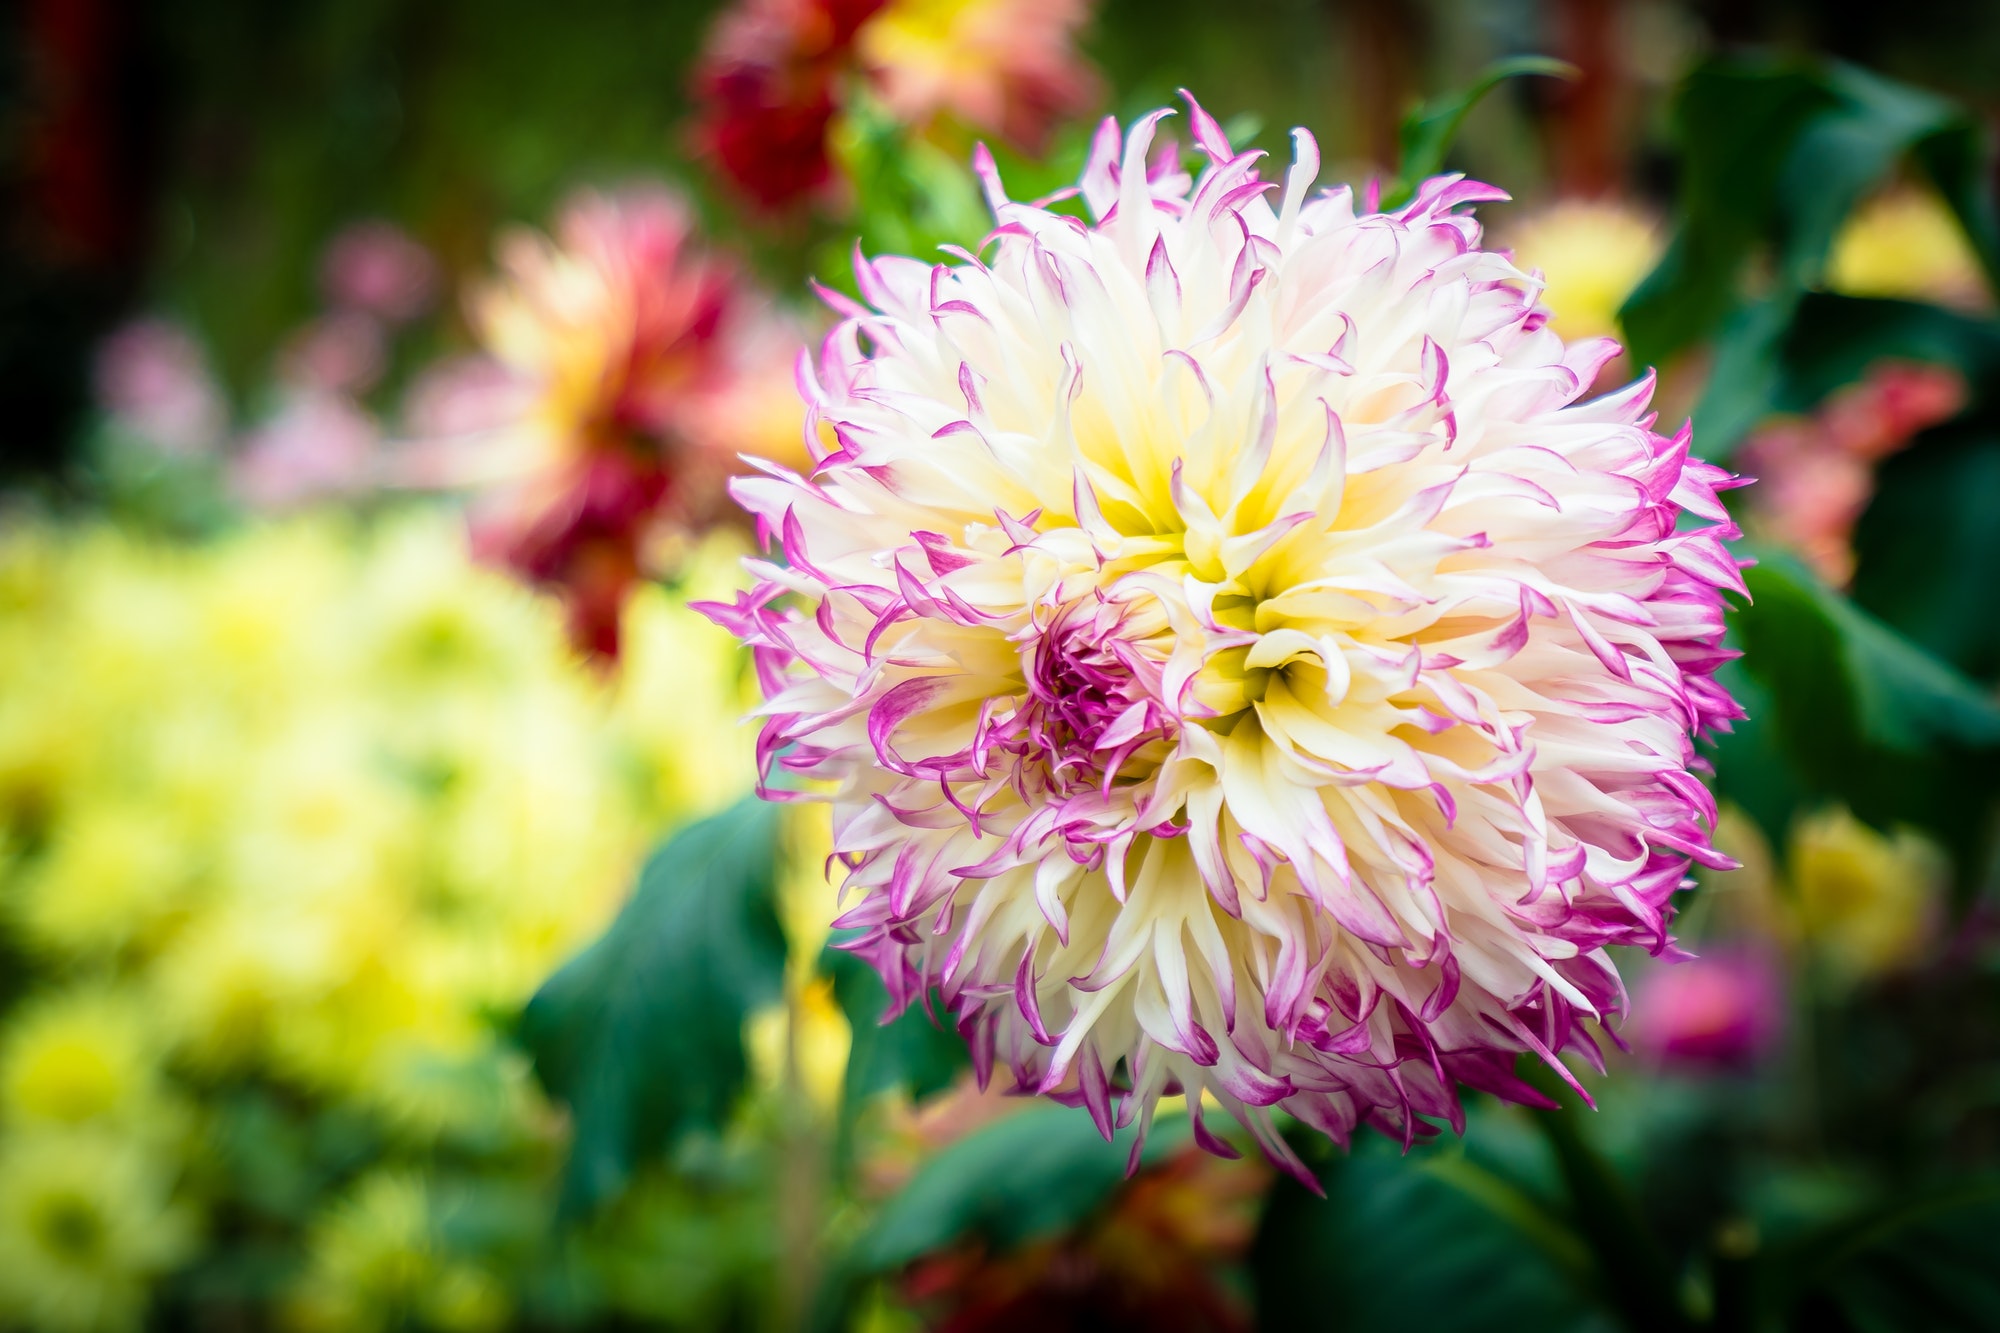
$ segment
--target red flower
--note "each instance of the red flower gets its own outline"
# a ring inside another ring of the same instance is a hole
[[[782,209],[826,188],[833,178],[825,138],[837,108],[836,83],[851,66],[855,36],[884,0],[748,0],[719,19],[695,75],[696,96],[703,108],[696,134],[699,145],[727,177],[757,205],[768,210]]]

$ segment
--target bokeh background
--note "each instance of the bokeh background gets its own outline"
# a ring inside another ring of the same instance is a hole
[[[2000,1329],[2000,417],[1999,6],[1970,0],[1234,0],[567,0],[152,0],[17,0],[0,29],[0,1329],[954,1328]],[[1535,54],[1573,67],[1506,78],[1471,109],[1441,161],[1514,194],[1481,212],[1493,241],[1543,273],[1561,331],[1627,339],[1602,388],[1657,366],[1664,417],[1695,416],[1695,449],[1760,480],[1731,498],[1754,559],[1730,680],[1752,718],[1710,749],[1733,872],[1704,875],[1679,918],[1690,961],[1628,960],[1636,1014],[1586,1108],[1532,1111],[1475,1099],[1464,1136],[1310,1151],[1326,1201],[1246,1157],[1212,1158],[1168,1115],[1134,1177],[1081,1112],[981,1093],[954,1042],[916,1011],[881,1026],[881,988],[828,943],[823,828],[750,803],[749,664],[686,601],[728,594],[753,543],[718,499],[737,453],[803,457],[788,363],[826,322],[808,283],[851,291],[850,252],[976,245],[987,221],[966,161],[987,140],[1018,198],[1073,181],[1097,116],[1131,117],[1192,88],[1234,135],[1286,156],[1289,126],[1316,132],[1332,179],[1393,181],[1422,157],[1412,109],[1438,123],[1493,62]]]

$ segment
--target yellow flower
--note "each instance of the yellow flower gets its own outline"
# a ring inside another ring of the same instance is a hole
[[[422,1178],[406,1172],[379,1170],[363,1178],[347,1197],[333,1205],[311,1229],[308,1268],[293,1292],[287,1310],[289,1324],[305,1333],[362,1333],[415,1325],[464,1333],[474,1333],[503,1325],[510,1313],[504,1289],[489,1272],[447,1256],[438,1244],[430,1194]]]
[[[1086,111],[1099,95],[1098,75],[1076,50],[1075,37],[1091,16],[1086,0],[891,0],[857,34],[857,51],[882,97],[899,119],[923,127],[945,112],[978,132],[1001,136],[1030,153],[1040,153],[1057,123]]]
[[[41,1122],[74,1125],[95,1121],[132,1122],[152,1106],[158,1090],[151,1032],[138,996],[104,989],[86,989],[35,997],[11,1020],[0,1048],[0,1102],[10,1123]]]
[[[1517,264],[1524,269],[1540,269],[1547,285],[1541,301],[1554,312],[1553,327],[1566,339],[1618,335],[1617,311],[1655,263],[1661,247],[1654,223],[1631,206],[1617,202],[1574,200],[1555,204],[1522,221],[1510,234]]]
[[[10,910],[29,940],[45,948],[69,955],[114,950],[149,932],[181,906],[195,869],[189,849],[166,810],[128,799],[85,803],[61,820],[39,865],[19,879],[11,895]]]
[[[209,1071],[238,1071],[261,1057],[281,1002],[297,988],[294,979],[308,970],[318,942],[302,933],[240,909],[207,913],[180,934],[155,963],[149,975],[163,1025],[174,1038],[178,1055]]]
[[[1858,981],[1892,972],[1914,961],[1931,939],[1937,921],[1947,868],[1944,855],[1934,844],[1909,829],[1886,836],[1863,823],[1842,807],[1800,820],[1791,832],[1790,875],[1804,941],[1839,978]]]
[[[167,1173],[129,1140],[96,1133],[46,1131],[11,1137],[0,1148],[0,1320],[46,1333],[118,1333],[140,1325],[152,1283],[188,1255],[194,1234],[190,1216],[171,1201]]]
[[[1902,185],[1879,195],[1856,209],[1837,236],[1829,259],[1826,281],[1829,290],[1853,296],[1906,298],[1977,310],[1991,303],[1976,257],[1958,222],[1935,192]]]
[[[161,1052],[205,1075],[272,1077],[313,1101],[341,1100],[419,1138],[465,1127],[537,1128],[546,1111],[491,1031],[487,1015],[516,1006],[615,912],[646,847],[670,823],[734,800],[751,782],[745,660],[728,636],[660,592],[633,609],[635,655],[614,685],[576,661],[554,609],[469,559],[461,517],[415,510],[362,522],[319,516],[289,518],[201,546],[173,546],[103,528],[24,527],[0,537],[0,915],[59,968],[116,966],[158,1037],[103,1046],[99,1065],[48,1053],[65,1048],[31,1004],[1,1022],[0,1109],[15,1122],[86,1119],[125,1096],[111,1085]],[[727,596],[741,539],[697,549],[688,567],[691,591]],[[131,1123],[180,1123],[155,1106]]]

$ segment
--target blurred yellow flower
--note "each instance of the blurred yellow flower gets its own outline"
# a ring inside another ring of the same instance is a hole
[[[1516,262],[1523,270],[1540,270],[1547,285],[1541,302],[1555,313],[1552,326],[1567,340],[1618,335],[1617,311],[1658,259],[1661,243],[1655,223],[1634,207],[1620,202],[1571,200],[1552,205],[1526,218],[1508,232]]]
[[[1902,298],[1973,309],[1988,307],[1991,298],[1972,247],[1944,201],[1931,190],[1905,185],[1883,192],[1856,209],[1837,236],[1829,258],[1825,284],[1832,291],[1852,296]]]
[[[1939,917],[1948,864],[1941,850],[1921,835],[1905,829],[1886,836],[1863,823],[1842,807],[1801,819],[1793,828],[1790,843],[1790,878],[1804,941],[1838,979],[1862,980],[1890,973],[1915,961],[1932,939]]]
[[[131,1121],[145,1112],[158,1094],[154,1034],[136,995],[94,987],[33,997],[12,1018],[0,1042],[0,1105],[9,1124],[47,1122],[72,1126],[92,1121]]]
[[[194,1235],[191,1217],[171,1200],[167,1173],[128,1140],[94,1132],[45,1131],[12,1136],[0,1145],[0,1321],[48,1333],[119,1333],[139,1327],[148,1301],[149,1284],[188,1254]]]
[[[39,947],[65,955],[114,951],[159,925],[182,905],[196,866],[169,810],[127,799],[94,799],[92,793],[79,793],[76,805],[54,826],[49,846],[35,871],[20,876],[8,896],[8,909],[28,939]]]
[[[368,519],[309,513],[189,546],[99,527],[24,527],[0,536],[0,929],[44,969],[0,1019],[0,1327],[126,1330],[142,1320],[150,1285],[191,1254],[189,1218],[172,1204],[173,1171],[201,1125],[223,1146],[244,1130],[235,1093],[270,1089],[280,1144],[336,1115],[401,1155],[447,1140],[526,1165],[550,1160],[561,1123],[496,1025],[615,913],[647,848],[676,824],[734,801],[752,784],[748,664],[728,634],[684,608],[685,595],[730,597],[744,540],[727,534],[685,552],[686,589],[645,591],[626,608],[631,652],[615,679],[587,667],[568,645],[560,609],[469,559],[461,517],[408,510]],[[312,1226],[310,1261],[287,1308],[301,1329],[416,1327],[479,1333],[512,1317],[505,1275],[438,1247],[433,1202],[421,1179],[378,1166]],[[189,1191],[229,1190],[232,1147],[189,1158]],[[817,1087],[829,1079],[816,1018],[802,1066]],[[58,990],[41,977],[91,977]]]
[[[305,1333],[364,1333],[415,1326],[457,1333],[478,1333],[504,1325],[511,1311],[504,1287],[479,1267],[449,1258],[439,1245],[431,1196],[422,1178],[404,1171],[379,1170],[364,1177],[347,1196],[333,1205],[313,1226],[307,1270],[296,1285],[287,1308],[288,1323]]]
[[[1091,15],[1088,0],[890,0],[857,34],[857,53],[895,116],[920,127],[945,111],[978,132],[1000,135],[1031,153],[1040,153],[1056,124],[1088,109],[1101,93],[1097,74],[1076,49],[1076,37]]]
[[[567,645],[558,609],[468,559],[461,523],[448,513],[408,512],[368,524],[328,515],[295,517],[201,547],[172,546],[105,529],[56,530],[1,542],[0,669],[0,908],[15,930],[59,966],[89,960],[126,978],[178,1059],[210,1074],[261,1071],[308,1093],[356,1102],[422,1134],[464,1123],[485,1090],[510,1085],[505,1114],[516,1117],[532,1094],[512,1077],[485,1015],[514,1007],[614,912],[646,847],[673,823],[731,802],[752,783],[745,661],[728,635],[658,590],[632,601],[632,655],[614,684],[583,666]],[[689,591],[727,597],[743,541],[727,535],[688,554]]]

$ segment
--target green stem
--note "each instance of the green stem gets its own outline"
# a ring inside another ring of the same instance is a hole
[[[1554,1153],[1574,1212],[1577,1231],[1589,1248],[1607,1301],[1633,1333],[1684,1333],[1697,1325],[1683,1306],[1669,1259],[1643,1218],[1626,1184],[1586,1137],[1581,1120],[1586,1108],[1566,1083],[1545,1066],[1523,1060],[1522,1076],[1558,1103],[1558,1108],[1532,1113]]]

